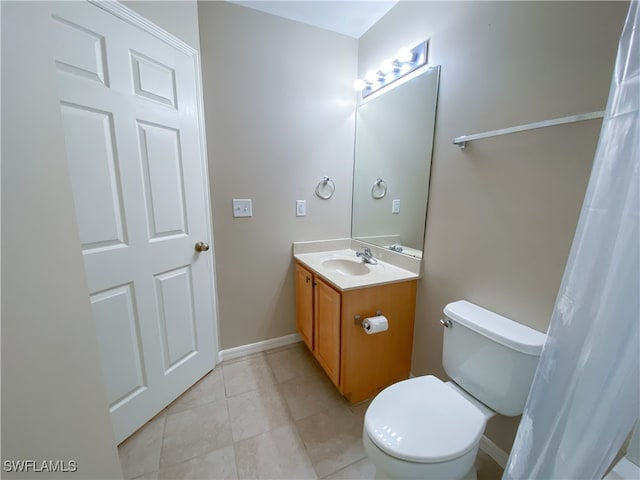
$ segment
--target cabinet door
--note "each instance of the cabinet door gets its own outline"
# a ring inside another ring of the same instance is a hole
[[[310,350],[314,349],[313,326],[313,277],[311,273],[300,265],[296,263],[296,319],[297,329],[303,340]]]
[[[341,294],[320,279],[316,277],[315,298],[315,354],[318,361],[323,367],[328,375],[337,387],[340,383],[340,334]]]
[[[387,318],[389,323],[388,331],[370,335],[366,334],[362,327],[350,321],[344,321],[342,325],[341,346],[342,350],[341,391],[351,403],[357,403],[373,396],[389,385],[409,377],[411,364],[415,313],[417,281],[413,280],[368,288],[349,290],[342,293],[342,318],[347,320],[359,315],[363,318],[375,315],[379,309]]]

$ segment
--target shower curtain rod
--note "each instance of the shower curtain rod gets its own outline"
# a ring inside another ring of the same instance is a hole
[[[462,149],[466,148],[466,143],[470,141],[475,140],[502,135],[530,130],[563,124],[572,123],[604,117],[604,111],[597,111],[588,113],[569,116],[512,127],[501,129],[470,135],[465,135],[457,137],[452,140],[453,144],[457,145]]]

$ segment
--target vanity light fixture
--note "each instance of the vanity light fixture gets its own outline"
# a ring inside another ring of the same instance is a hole
[[[413,71],[427,64],[428,40],[411,49],[404,47],[397,52],[395,60],[387,59],[382,62],[378,70],[369,70],[363,79],[355,79],[353,86],[356,91],[362,92],[362,98],[365,98],[376,91],[386,86]]]
[[[415,53],[411,50],[405,47],[403,47],[398,51],[397,56],[397,61],[401,62],[402,63],[408,63],[413,61],[415,57]]]
[[[356,79],[353,84],[354,89],[357,91],[362,91],[367,85],[365,81],[365,80],[360,79]]]
[[[374,84],[383,80],[384,80],[384,76],[381,71],[378,71],[370,70],[366,73],[365,77],[365,81],[367,85]]]

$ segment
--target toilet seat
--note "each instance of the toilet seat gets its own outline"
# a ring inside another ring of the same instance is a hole
[[[477,446],[485,428],[487,418],[479,409],[461,395],[434,376],[422,376],[399,382],[387,388],[375,397],[367,410],[365,417],[365,431],[373,443],[384,452],[393,457],[413,462],[424,463],[444,462],[460,457]]]

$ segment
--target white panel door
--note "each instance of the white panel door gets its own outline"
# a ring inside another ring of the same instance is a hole
[[[195,252],[195,242],[211,243],[207,204],[208,198],[201,126],[196,54],[177,48],[100,8],[84,2],[60,2],[52,19],[56,33],[56,55],[61,113],[81,241],[114,429],[118,443],[126,438],[215,366],[217,351],[214,284],[211,252]]]

